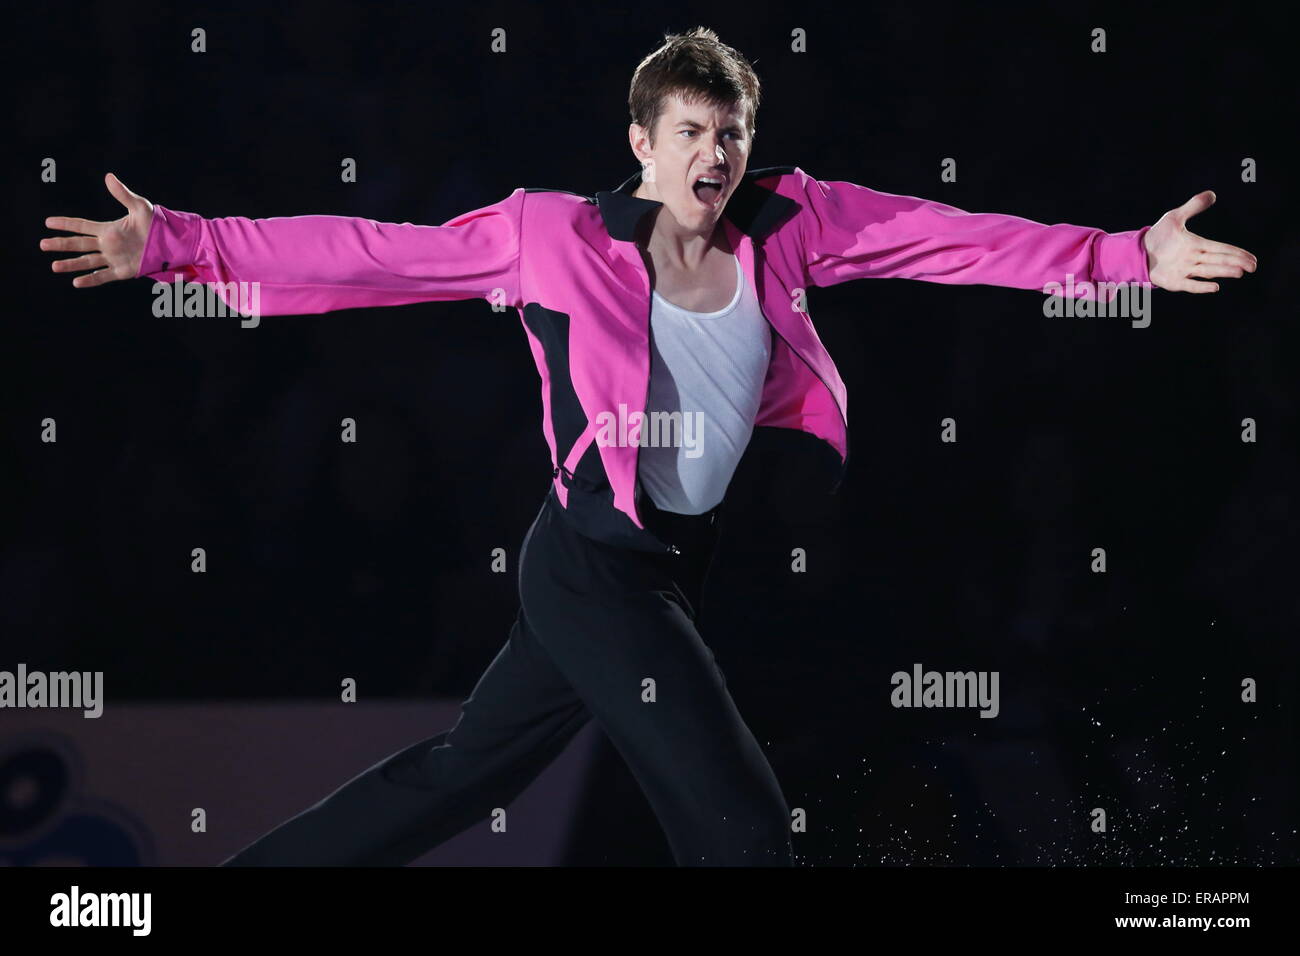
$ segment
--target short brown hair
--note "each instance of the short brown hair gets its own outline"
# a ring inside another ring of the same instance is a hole
[[[683,34],[665,34],[665,43],[642,60],[634,72],[629,93],[629,106],[632,122],[648,129],[653,147],[656,122],[663,111],[665,98],[677,94],[687,101],[701,98],[715,105],[743,105],[748,135],[752,138],[756,132],[755,118],[760,96],[760,83],[751,65],[736,49],[722,43],[715,32],[701,25]]]

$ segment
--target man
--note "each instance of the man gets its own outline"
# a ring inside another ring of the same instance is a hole
[[[1056,282],[1078,296],[1105,296],[1115,283],[1147,282],[1172,291],[1217,292],[1217,279],[1256,270],[1246,251],[1189,233],[1184,223],[1215,198],[1204,191],[1147,228],[1121,233],[966,211],[843,182],[817,180],[796,166],[748,170],[760,85],[748,61],[706,29],[667,39],[638,66],[631,84],[629,143],[642,168],[617,188],[589,198],[564,191],[520,188],[503,200],[433,227],[326,216],[206,219],[151,204],[108,175],[107,187],[129,212],[113,224],[51,217],[46,225],[82,235],[42,241],[43,249],[83,253],[53,264],[55,272],[97,270],[72,282],[78,289],[130,277],[260,283],[261,313],[274,315],[476,297],[518,311],[541,378],[542,427],[552,458],[552,483],[520,552],[520,610],[508,640],[475,687],[454,727],[393,754],[225,862],[230,865],[380,865],[405,863],[507,805],[594,716],[627,761],[653,806],[679,864],[791,864],[790,813],[768,761],[737,711],[718,665],[694,625],[727,486],[755,427],[785,428],[806,436],[841,476],[849,454],[845,388],[808,315],[805,290],[866,276],[1043,289]]]

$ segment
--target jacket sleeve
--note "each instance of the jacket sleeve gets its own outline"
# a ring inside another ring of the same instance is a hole
[[[1093,298],[1096,283],[1150,282],[1143,237],[1150,227],[1111,234],[1098,229],[1061,223],[1048,225],[1008,214],[972,213],[935,201],[881,192],[848,182],[817,180],[796,168],[802,183],[802,240],[806,267],[811,285],[829,286],[857,278],[905,278],[945,284],[985,284]],[[1106,286],[1102,297],[1112,299],[1116,289]]]
[[[311,314],[351,308],[402,305],[416,302],[481,298],[506,307],[522,306],[520,287],[521,225],[525,189],[518,188],[502,201],[467,212],[437,226],[384,223],[367,219],[325,215],[252,219],[240,217],[207,218],[157,205],[137,275],[171,283],[179,273],[183,281],[222,284],[215,287],[227,304],[234,304],[225,284],[259,282],[260,312],[265,315]]]

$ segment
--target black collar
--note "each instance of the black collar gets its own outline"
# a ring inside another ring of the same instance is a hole
[[[728,201],[723,215],[745,234],[756,240],[760,239],[784,221],[800,207],[797,202],[756,184],[755,180],[793,171],[794,167],[767,167],[747,171]],[[637,227],[648,212],[661,206],[660,202],[637,197],[632,194],[640,184],[642,174],[640,169],[613,190],[599,191],[595,195],[606,228],[612,238],[623,241],[634,241]]]

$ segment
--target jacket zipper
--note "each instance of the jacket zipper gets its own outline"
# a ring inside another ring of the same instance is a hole
[[[641,429],[638,433],[638,439],[634,456],[634,490],[639,482],[639,461],[642,436],[645,428],[651,375],[653,368],[652,324],[653,302],[653,290],[651,289],[648,297],[646,313],[647,349],[646,385],[643,403]],[[644,520],[641,516],[639,506],[634,492],[633,506],[638,519],[644,528]],[[666,547],[666,553],[680,554],[680,550],[670,542]],[[650,285],[648,269],[646,271],[647,289]]]
[[[638,438],[634,454],[634,495],[633,506],[638,521],[645,527],[635,495],[635,488],[639,481],[639,463],[642,432],[638,432]],[[647,348],[646,388],[642,404],[642,431],[644,430],[646,409],[648,402],[650,386],[650,376],[652,369],[652,348]],[[651,342],[652,326],[653,294],[647,296],[646,318],[647,344]],[[566,468],[557,465],[553,470],[553,477],[559,477],[562,472],[572,478],[572,473]],[[680,550],[675,545],[669,544],[665,547],[667,553],[680,554]],[[647,287],[649,287],[649,275],[647,270],[646,275]]]

